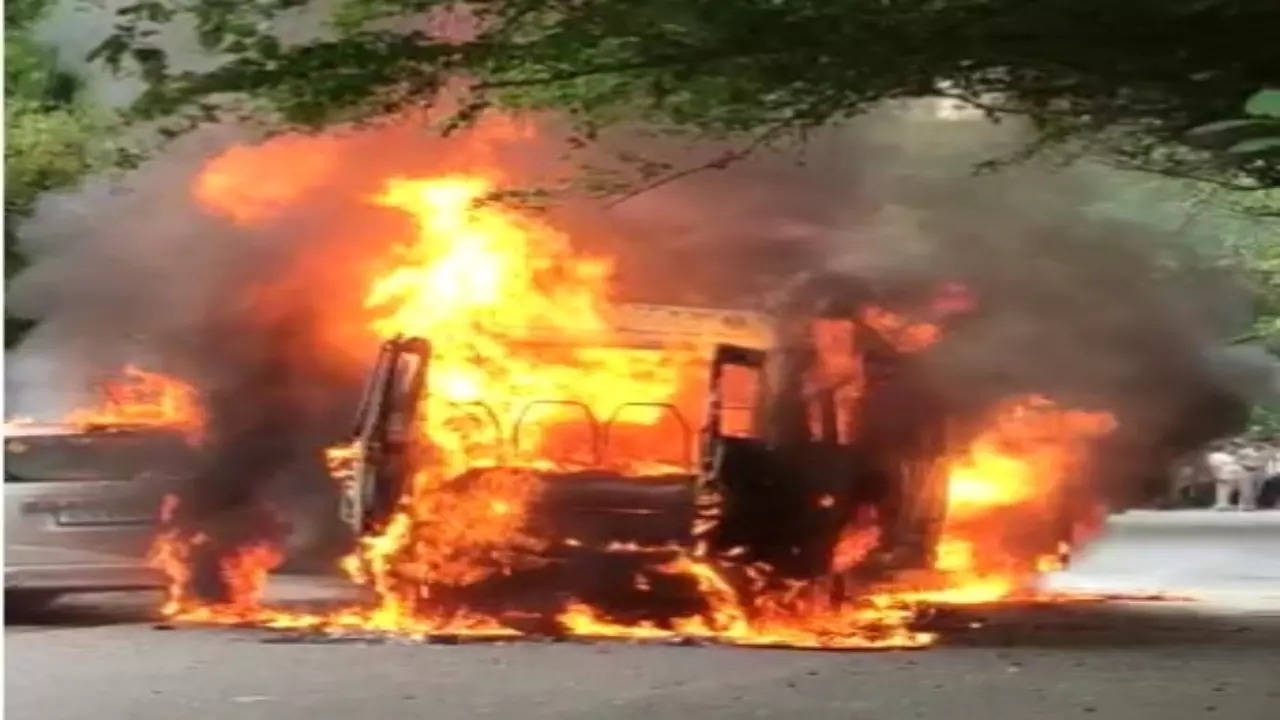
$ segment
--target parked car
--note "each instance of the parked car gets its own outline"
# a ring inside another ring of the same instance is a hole
[[[158,427],[114,426],[90,430],[70,425],[19,423],[5,425],[5,602],[24,607],[39,606],[66,592],[151,588],[164,584],[164,577],[146,564],[146,551],[153,537],[162,497],[189,482],[197,466],[195,453],[179,432]]]

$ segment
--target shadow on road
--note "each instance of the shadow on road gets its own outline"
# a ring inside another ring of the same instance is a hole
[[[156,592],[138,591],[66,595],[48,600],[41,598],[6,597],[4,614],[6,629],[73,628],[151,622],[156,620],[160,595]]]
[[[1203,608],[1178,602],[1144,602],[1073,601],[1062,603],[1035,603],[938,609],[924,623],[924,628],[940,633],[942,645],[961,647],[1088,648],[1112,648],[1177,645],[1263,645],[1280,648],[1280,609],[1273,615],[1249,615],[1210,613]]]

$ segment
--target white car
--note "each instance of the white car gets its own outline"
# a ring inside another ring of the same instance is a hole
[[[91,430],[69,425],[21,423],[5,425],[5,603],[26,607],[39,606],[66,592],[151,588],[163,585],[166,578],[146,564],[146,552],[154,536],[161,500],[166,493],[180,491],[196,469],[195,454],[178,432],[161,428],[120,426]]]

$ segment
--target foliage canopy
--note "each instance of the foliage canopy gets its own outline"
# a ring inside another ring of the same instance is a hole
[[[5,3],[5,271],[7,279],[23,267],[24,261],[16,249],[15,229],[31,210],[40,192],[72,184],[97,164],[96,139],[104,124],[79,101],[80,83],[74,76],[59,69],[54,51],[38,44],[31,36],[30,29],[52,3],[48,0],[20,0]],[[6,345],[13,345],[30,323],[5,315]]]
[[[430,102],[452,76],[470,77],[471,90],[458,115],[464,121],[490,105],[559,109],[570,114],[588,139],[599,127],[630,119],[713,135],[745,134],[751,144],[770,143],[858,113],[885,99],[942,95],[970,101],[995,116],[1011,113],[1032,117],[1039,135],[1021,156],[1055,148],[1104,155],[1116,163],[1246,189],[1280,186],[1280,142],[1245,123],[1234,128],[1245,136],[1223,145],[1206,134],[1191,138],[1186,133],[1207,124],[1239,119],[1248,99],[1267,87],[1280,87],[1280,4],[1270,0],[577,0],[328,0],[144,0],[120,9],[116,29],[96,53],[114,67],[132,67],[150,84],[137,109],[149,117],[185,111],[191,121],[207,117],[232,97],[267,106],[284,122],[311,125],[363,117]],[[198,41],[218,61],[198,71],[176,69],[162,40],[181,17],[192,20]],[[297,30],[317,15],[328,21],[318,33]]]

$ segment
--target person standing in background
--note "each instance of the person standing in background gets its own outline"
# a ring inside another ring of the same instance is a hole
[[[1242,490],[1242,484],[1246,482],[1247,471],[1237,458],[1230,443],[1220,442],[1210,446],[1206,461],[1215,482],[1215,501],[1212,509],[1221,511],[1231,509],[1232,493]]]
[[[1265,508],[1280,507],[1280,446],[1274,438],[1265,445],[1266,451],[1266,458],[1260,478],[1255,498],[1259,506]]]
[[[1264,448],[1255,443],[1244,443],[1236,453],[1237,462],[1241,465],[1243,472],[1237,484],[1238,494],[1237,504],[1240,510],[1256,510],[1258,491],[1264,479],[1269,458],[1268,454]]]

